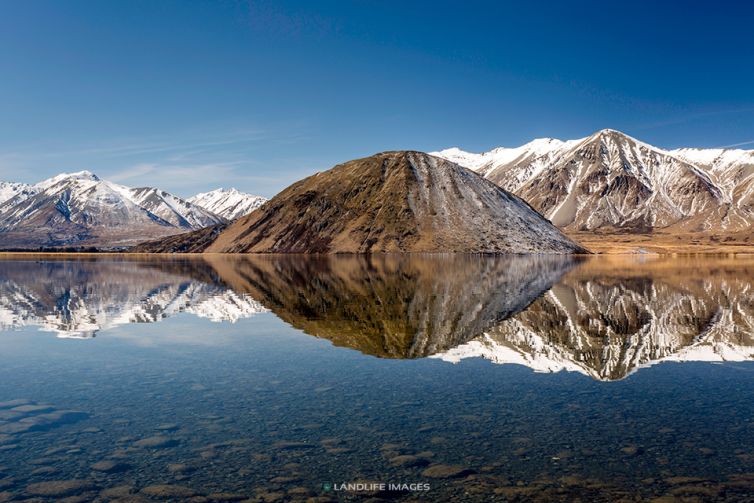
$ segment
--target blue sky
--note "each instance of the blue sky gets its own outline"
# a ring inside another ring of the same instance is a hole
[[[88,170],[128,185],[155,185],[183,196],[222,185],[269,196],[298,179],[343,161],[390,149],[437,150],[451,145],[478,152],[497,146],[516,146],[537,137],[577,138],[610,126],[662,147],[742,145],[754,149],[754,4],[747,2],[561,2],[277,1],[69,1],[5,0],[0,7],[0,179],[34,182],[62,171]]]

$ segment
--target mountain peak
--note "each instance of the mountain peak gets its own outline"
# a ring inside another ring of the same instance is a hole
[[[598,131],[592,134],[589,138],[612,138],[627,139],[632,141],[639,142],[640,141],[623,132],[615,129],[606,128]]]
[[[754,157],[738,151],[684,149],[669,151],[645,143],[615,129],[605,128],[585,138],[563,142],[546,138],[534,140],[520,147],[473,154],[437,152],[438,156],[474,170],[525,200],[559,227],[575,231],[666,228],[671,227],[684,231],[706,231],[718,227],[725,231],[750,228],[752,224],[751,200],[754,195],[754,180],[750,176]]]
[[[36,185],[43,190],[61,183],[63,182],[78,181],[88,181],[97,182],[101,180],[98,176],[87,170],[77,171],[79,172],[66,173],[62,173],[42,181]]]
[[[468,153],[457,147],[450,147],[448,148],[447,148],[437,152],[437,153],[447,155],[452,155],[463,154]]]
[[[226,222],[226,220],[210,211],[191,204],[160,189],[149,187],[134,189],[104,180],[87,169],[77,172],[60,174],[32,186],[0,186],[0,224],[4,246],[23,247],[96,246],[114,247],[128,245],[147,236],[156,238]]]
[[[63,173],[57,176],[62,178],[77,179],[82,179],[96,181],[102,180],[95,174],[88,170],[81,170],[81,171],[69,173]]]
[[[218,188],[205,192],[197,194],[193,197],[207,196],[216,195],[226,195],[231,194],[229,195],[244,194],[234,187],[224,188],[226,187],[218,187]]]
[[[253,195],[242,192],[232,187],[227,189],[222,187],[207,192],[199,193],[188,199],[189,202],[202,207],[229,220],[233,220],[242,216],[247,215],[267,201],[267,199],[260,196]]]

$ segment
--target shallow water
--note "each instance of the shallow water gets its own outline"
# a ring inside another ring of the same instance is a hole
[[[80,258],[65,260],[26,256],[0,262],[0,499],[101,500],[280,501],[382,499],[448,501],[617,501],[665,497],[665,501],[749,501],[754,490],[754,261],[742,259],[487,257],[339,258],[211,257],[192,259]]]

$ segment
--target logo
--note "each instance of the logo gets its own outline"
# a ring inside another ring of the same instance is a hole
[[[425,482],[351,482],[333,483],[327,482],[322,485],[324,492],[368,492],[372,493],[391,492],[425,492],[431,489],[430,484]]]

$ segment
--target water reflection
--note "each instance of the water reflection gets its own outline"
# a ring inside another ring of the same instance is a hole
[[[175,260],[138,261],[108,258],[99,259],[45,260],[0,260],[0,331],[32,326],[68,338],[91,338],[101,331],[121,325],[135,323],[152,323],[184,311],[214,321],[233,321],[266,311],[261,305],[250,297],[240,295],[224,286],[208,266],[197,261]]]
[[[286,323],[306,333],[380,358],[413,358],[431,356],[453,362],[470,357],[484,357],[496,363],[520,363],[538,371],[577,371],[601,380],[618,380],[645,366],[661,361],[740,361],[754,358],[754,261],[738,259],[592,259],[583,261],[568,257],[389,256],[359,257],[210,256],[196,258],[144,260],[126,256],[68,260],[41,259],[0,260],[0,329],[35,326],[63,337],[89,337],[120,324],[155,322],[178,313],[187,313],[217,321],[233,321],[269,310]]]
[[[638,369],[663,361],[741,361],[754,359],[754,296],[752,290],[754,271],[751,261],[727,259],[654,259],[647,261],[626,258],[612,259],[589,260],[571,273],[523,312],[501,323],[473,341],[436,356],[449,361],[480,355],[497,363],[520,363],[539,371],[552,372],[562,370],[577,371],[601,380],[622,379]]]
[[[223,280],[235,291],[250,295],[284,321],[308,334],[328,339],[338,346],[356,349],[366,354],[388,358],[414,358],[432,355],[468,341],[525,308],[548,289],[576,264],[575,259],[560,257],[419,257],[397,256],[362,257],[324,257],[305,260],[299,257],[215,257],[207,259]]]

